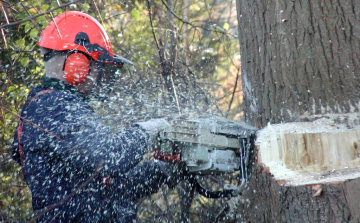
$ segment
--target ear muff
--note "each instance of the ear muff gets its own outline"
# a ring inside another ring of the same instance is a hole
[[[90,69],[90,65],[89,60],[84,54],[80,53],[72,53],[66,58],[65,63],[63,69],[64,72],[64,76],[67,81],[68,82],[73,85],[77,85],[83,82],[86,78],[89,73]]]

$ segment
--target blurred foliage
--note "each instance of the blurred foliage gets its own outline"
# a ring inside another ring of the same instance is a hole
[[[155,117],[196,116],[206,114],[214,114],[237,120],[241,117],[241,107],[242,95],[239,74],[240,64],[235,1],[197,0],[166,1],[158,0],[106,0],[100,1],[30,0],[0,0],[0,121],[0,220],[24,221],[31,216],[31,193],[23,181],[20,167],[11,160],[11,145],[18,118],[16,114],[20,111],[30,89],[39,83],[44,73],[43,64],[37,45],[40,33],[55,16],[67,10],[75,10],[88,13],[102,23],[112,42],[114,53],[124,56],[134,62],[135,66],[128,66],[121,71],[121,75],[113,90],[111,99],[104,103],[93,103],[98,113],[104,117],[104,121],[116,128],[125,126],[134,121]],[[183,218],[178,194],[187,186],[182,183],[175,191],[169,191],[165,188],[159,193],[143,201],[139,215],[139,221],[150,219],[162,221],[173,221]],[[221,211],[222,200],[209,200],[195,195],[189,212],[185,217],[194,222],[214,219],[213,213]],[[159,203],[160,196],[164,201]]]

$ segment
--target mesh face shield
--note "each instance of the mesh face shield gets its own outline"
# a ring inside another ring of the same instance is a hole
[[[98,62],[98,76],[89,96],[91,100],[92,99],[94,100],[103,101],[101,102],[108,100],[114,88],[116,82],[120,79],[121,75],[120,69],[121,67],[108,64],[100,62]]]

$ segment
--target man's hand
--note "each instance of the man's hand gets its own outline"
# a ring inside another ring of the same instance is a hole
[[[164,119],[150,119],[149,121],[136,123],[136,125],[140,127],[142,129],[148,134],[150,141],[151,144],[154,144],[156,138],[160,132],[171,128],[171,125]]]

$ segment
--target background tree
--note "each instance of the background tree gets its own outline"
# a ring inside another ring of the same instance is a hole
[[[360,9],[359,3],[354,1],[287,1],[283,0],[265,1],[253,1],[237,0],[239,38],[241,47],[242,79],[244,95],[244,115],[247,121],[261,128],[270,123],[288,122],[309,120],[318,115],[323,116],[339,113],[359,112],[359,106],[360,94],[358,90],[360,82],[359,63],[360,50],[359,33],[360,25],[359,21]],[[241,221],[264,222],[359,222],[358,208],[360,179],[330,184],[323,184],[320,196],[315,196],[311,186],[285,187],[278,184],[259,166],[254,165],[248,188],[244,195],[242,202],[238,202],[239,208],[235,212]]]
[[[0,144],[0,219],[11,221],[27,221],[34,217],[31,212],[30,192],[22,179],[20,168],[11,158],[10,146],[16,126],[17,114],[24,102],[30,88],[40,83],[44,74],[42,60],[36,46],[40,33],[55,16],[67,10],[75,10],[85,12],[96,18],[105,28],[111,40],[115,52],[133,61],[136,65],[132,67],[126,66],[121,72],[109,101],[105,103],[92,102],[93,106],[104,121],[116,131],[138,120],[145,120],[150,118],[183,116],[192,117],[207,114],[214,114],[238,120],[241,115],[241,90],[239,80],[239,46],[236,33],[235,5],[233,1],[194,1],[190,0],[178,1],[129,1],[105,0],[100,2],[80,0],[71,1],[65,0],[35,0],[29,1],[1,0],[0,5],[0,59],[0,121],[1,125]],[[138,221],[200,221],[213,221],[222,210],[224,201],[206,199],[193,193],[187,184],[182,184],[175,190],[169,191],[166,187],[159,193],[141,202]],[[215,181],[219,185],[232,179],[211,177],[203,183],[216,189]]]

